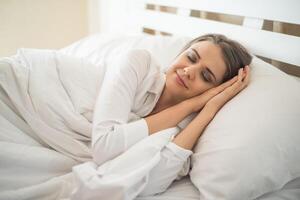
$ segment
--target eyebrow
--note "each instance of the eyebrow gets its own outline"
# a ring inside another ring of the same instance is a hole
[[[200,56],[197,51],[193,48],[191,48],[196,54],[198,58],[199,60],[200,58]]]
[[[205,67],[208,71],[213,77],[215,81],[216,84],[217,82],[217,80],[213,72],[207,67]],[[199,60],[201,58],[197,51],[193,48],[191,48],[196,54]]]

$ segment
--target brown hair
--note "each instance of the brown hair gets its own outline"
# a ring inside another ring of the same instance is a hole
[[[180,54],[194,44],[199,42],[202,41],[209,41],[220,47],[223,55],[223,59],[226,65],[227,69],[227,70],[223,78],[223,82],[224,82],[230,79],[236,75],[237,75],[239,68],[242,68],[251,63],[252,57],[245,47],[244,48],[241,44],[234,40],[232,40],[221,34],[207,34],[196,38],[187,43],[183,48],[180,53]]]

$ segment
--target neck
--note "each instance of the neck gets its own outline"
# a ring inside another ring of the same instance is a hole
[[[168,90],[167,92],[166,88],[165,86],[160,97],[151,113],[152,114],[153,114],[157,113],[161,111],[178,103],[174,101],[174,97],[172,97],[172,95],[168,93]]]

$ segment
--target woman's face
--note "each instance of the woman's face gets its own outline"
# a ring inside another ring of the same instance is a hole
[[[183,52],[175,59],[166,73],[166,88],[171,96],[178,102],[182,101],[189,98],[200,94],[211,88],[221,84],[226,71],[226,66],[224,61],[222,57],[222,53],[220,47],[216,45],[209,41],[202,41],[197,43],[196,43]],[[184,83],[179,80],[181,79]]]

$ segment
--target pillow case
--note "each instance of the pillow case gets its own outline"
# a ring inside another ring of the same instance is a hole
[[[266,193],[278,190],[286,184],[300,176],[300,150],[299,146],[300,142],[300,120],[300,83],[293,78],[258,58],[254,57],[251,67],[251,81],[250,85],[224,106],[206,128],[194,149],[192,157],[192,168],[190,172],[191,180],[200,192],[201,199],[205,200],[209,199],[227,200],[254,199]],[[83,57],[96,64],[104,60],[108,61],[121,52],[134,48],[141,48],[149,50],[165,71],[173,59],[181,49],[191,38],[185,37],[153,36],[128,36],[100,34],[85,38],[61,50],[62,52],[80,57]],[[194,117],[195,112],[178,124],[179,128],[184,128]]]
[[[191,179],[200,192],[200,199],[236,200],[241,199],[254,199],[264,194],[281,189],[284,185],[300,176],[300,125],[299,121],[300,117],[300,83],[293,78],[269,64],[254,56],[251,66],[251,80],[249,86],[242,91],[222,108],[211,122],[206,128],[194,149],[194,153],[192,156],[192,168],[190,172]]]

